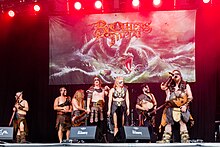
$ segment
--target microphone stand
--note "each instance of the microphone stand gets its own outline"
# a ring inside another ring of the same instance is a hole
[[[12,123],[12,122],[14,118],[15,114],[16,111],[13,111],[9,124],[10,127]],[[22,91],[21,94],[16,98],[16,102],[15,105],[17,103],[19,98],[22,94]]]

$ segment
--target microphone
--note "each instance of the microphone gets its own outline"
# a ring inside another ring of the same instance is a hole
[[[173,74],[174,73],[169,72],[169,73],[172,77],[176,79],[178,76]]]
[[[174,74],[170,72],[168,73],[172,76],[174,76]]]

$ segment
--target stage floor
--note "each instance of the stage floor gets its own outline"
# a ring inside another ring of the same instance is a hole
[[[3,142],[5,143],[0,144],[0,146],[11,147],[28,147],[45,146],[52,146],[61,147],[65,146],[82,147],[202,147],[220,147],[220,143],[164,143],[166,144],[160,143],[31,143],[21,144],[13,143],[9,143]]]

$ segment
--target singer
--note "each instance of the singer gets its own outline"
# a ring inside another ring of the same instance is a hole
[[[164,130],[163,137],[161,142],[165,143],[169,143],[171,139],[172,133],[172,126],[175,122],[179,123],[180,127],[180,134],[181,142],[183,143],[187,143],[189,142],[189,138],[188,129],[186,123],[189,122],[193,122],[193,119],[189,111],[189,104],[192,100],[193,98],[190,86],[187,82],[183,80],[181,73],[179,70],[172,70],[174,71],[168,73],[172,76],[164,83],[163,81],[161,84],[161,89],[165,91],[166,95],[166,101],[169,105],[164,109],[162,117],[161,122],[160,128],[165,126]]]
[[[16,142],[19,143],[25,143],[26,141],[26,136],[28,132],[27,123],[26,124],[26,119],[25,117],[29,109],[28,103],[27,101],[23,99],[23,93],[21,92],[17,92],[15,96],[16,102],[14,106],[13,110],[15,114],[14,120],[13,123],[14,131],[16,135]]]
[[[168,73],[171,75],[171,78],[174,78],[172,79],[177,78],[179,77],[171,72]]]

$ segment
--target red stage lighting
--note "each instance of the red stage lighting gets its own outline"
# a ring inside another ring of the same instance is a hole
[[[83,7],[82,6],[80,2],[76,2],[74,4],[74,8],[77,10],[79,10]]]
[[[132,5],[135,7],[139,6],[140,2],[139,0],[132,0]]]
[[[40,10],[40,6],[36,4],[34,6],[34,11],[39,12]]]
[[[8,13],[8,14],[10,17],[14,17],[15,16],[15,12],[13,10],[9,10]]]
[[[161,0],[153,0],[153,4],[155,7],[159,7],[161,4]]]
[[[207,4],[208,3],[212,0],[203,0],[203,3]]]
[[[99,0],[97,0],[95,3],[95,7],[98,9],[100,9],[102,6],[102,2]]]

